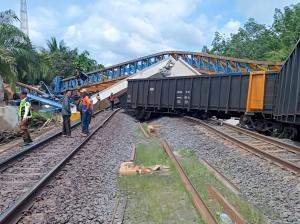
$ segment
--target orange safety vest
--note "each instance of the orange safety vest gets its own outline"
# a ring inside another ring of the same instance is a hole
[[[83,110],[85,110],[85,111],[89,109],[91,106],[91,102],[88,96],[85,96],[82,100]]]

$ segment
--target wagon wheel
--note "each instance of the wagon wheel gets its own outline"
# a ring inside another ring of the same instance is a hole
[[[150,119],[151,115],[151,112],[145,112],[144,115],[144,120],[146,120],[146,121]]]
[[[241,127],[246,128],[250,128],[252,127],[249,116],[245,115],[242,115],[239,120],[239,123]]]
[[[255,131],[256,130],[260,132],[265,132],[267,128],[267,126],[266,122],[265,122],[262,120],[258,120],[254,122]]]
[[[145,119],[144,118],[145,113],[144,110],[137,110],[135,114],[136,119],[141,120]]]
[[[280,136],[279,136],[280,138],[289,139],[295,139],[297,137],[298,133],[297,129],[294,127],[284,127],[284,129]]]

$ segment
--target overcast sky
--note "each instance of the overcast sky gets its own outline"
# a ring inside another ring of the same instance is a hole
[[[185,50],[200,51],[204,45],[210,45],[215,31],[228,35],[237,31],[239,27],[243,25],[248,18],[253,17],[260,23],[271,25],[275,8],[281,8],[300,2],[292,0],[27,0],[29,29],[29,35],[35,46],[45,46],[46,40],[53,36],[59,40],[64,39],[68,46],[77,47],[81,50],[88,50],[97,61],[105,65],[109,65],[146,55],[166,50]],[[13,9],[19,16],[20,6],[20,0],[0,0],[0,10]]]

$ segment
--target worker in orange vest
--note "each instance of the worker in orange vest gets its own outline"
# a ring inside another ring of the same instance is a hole
[[[82,89],[81,92],[82,99],[81,104],[82,102],[81,110],[82,132],[81,136],[86,136],[89,134],[89,130],[90,116],[92,115],[91,111],[92,111],[91,107],[92,107],[90,98],[89,97],[87,93],[86,89]]]

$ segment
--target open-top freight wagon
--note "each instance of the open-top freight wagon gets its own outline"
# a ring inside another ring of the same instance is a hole
[[[146,119],[150,117],[151,113],[187,113],[199,117],[216,116],[220,118],[227,118],[233,116],[240,116],[240,125],[250,128],[278,137],[289,138],[293,139],[298,135],[300,124],[300,67],[300,45],[298,41],[296,46],[284,64],[279,72],[255,72],[234,74],[190,76],[153,79],[133,79],[128,81],[127,100],[127,110],[134,110],[138,119]]]

